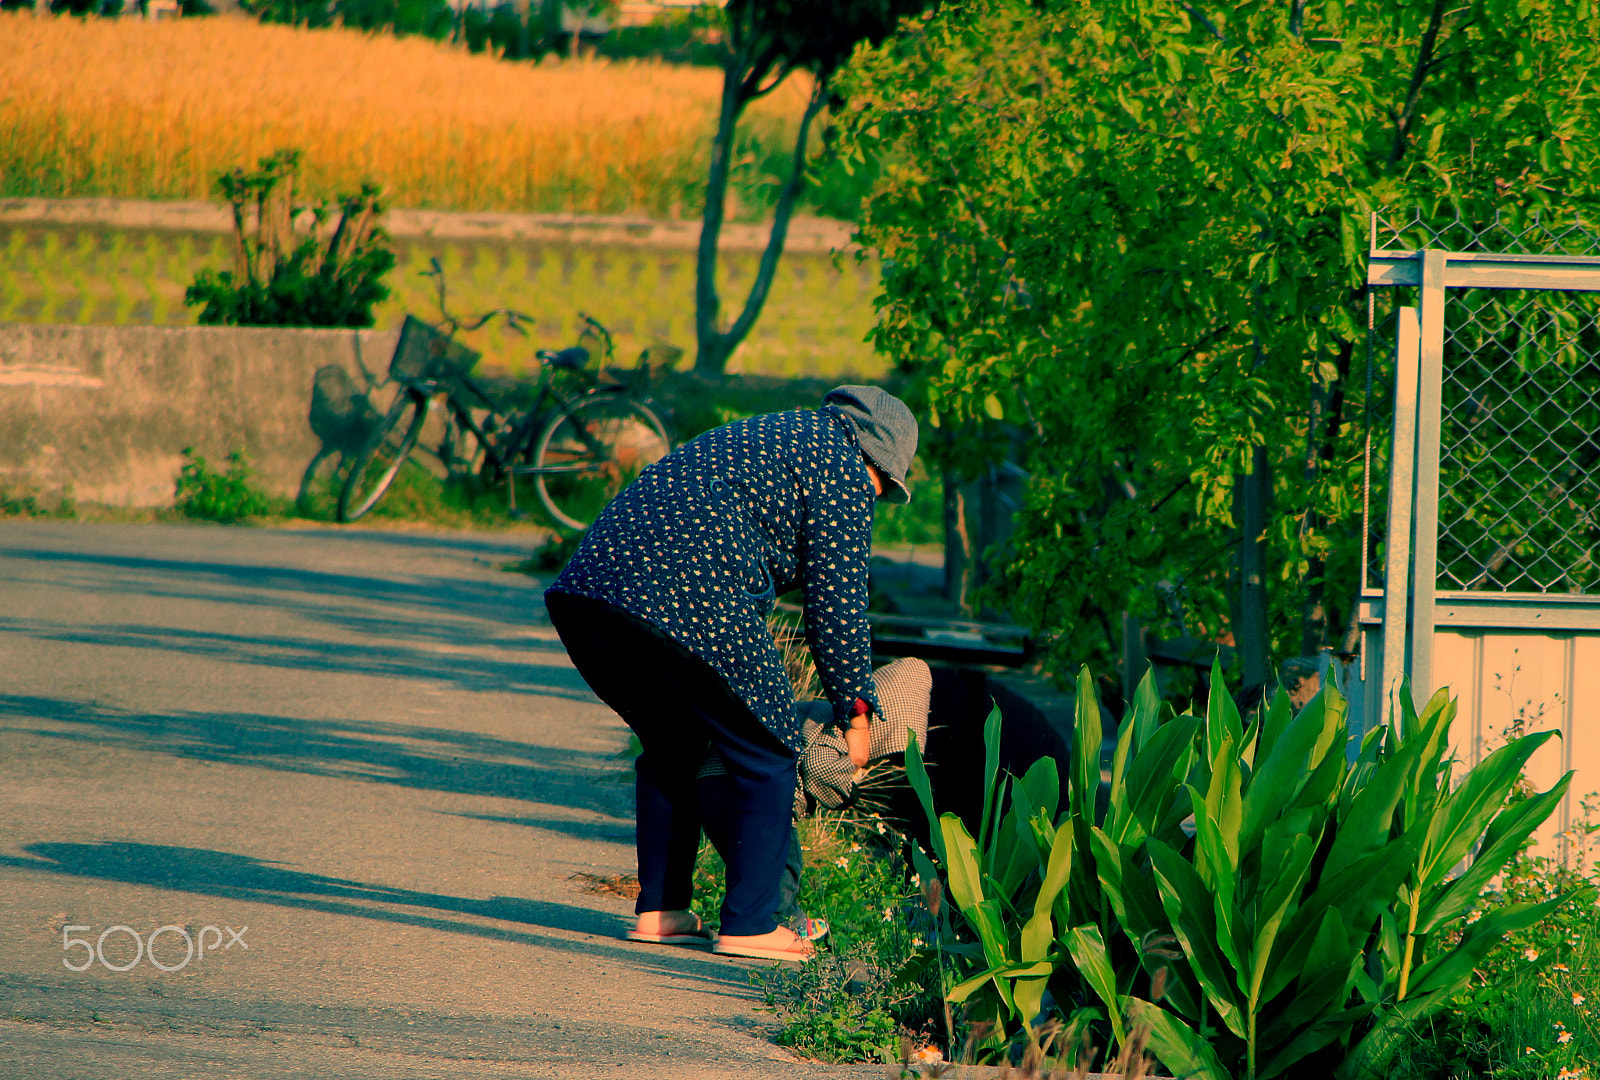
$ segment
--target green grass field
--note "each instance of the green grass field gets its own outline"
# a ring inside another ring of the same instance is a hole
[[[663,342],[685,349],[684,367],[693,361],[693,251],[491,243],[402,241],[395,243],[399,263],[388,279],[393,295],[378,311],[379,328],[397,328],[408,311],[427,319],[436,318],[431,281],[420,274],[436,256],[446,268],[452,310],[465,317],[498,307],[516,308],[538,320],[527,340],[496,327],[477,332],[468,342],[485,354],[484,368],[518,374],[531,362],[532,350],[574,344],[586,312],[613,330],[619,363],[630,364],[644,346]],[[230,261],[226,236],[38,227],[0,227],[0,322],[187,325],[196,322],[196,310],[183,305],[184,290],[200,267],[226,268]],[[888,368],[863,340],[872,325],[877,265],[846,262],[841,270],[828,255],[785,255],[761,319],[730,365],[730,371],[787,377],[880,378]],[[736,314],[755,271],[758,252],[734,252],[723,256],[725,317]]]

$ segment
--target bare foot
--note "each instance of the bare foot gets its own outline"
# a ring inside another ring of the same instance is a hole
[[[683,909],[640,913],[634,932],[641,934],[667,936],[697,933],[701,928],[700,919],[692,912]]]
[[[812,943],[799,937],[788,927],[780,926],[767,934],[744,936],[720,935],[714,951],[727,954],[802,961],[810,958],[815,950]]]

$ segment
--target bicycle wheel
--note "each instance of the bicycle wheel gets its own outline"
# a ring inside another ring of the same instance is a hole
[[[348,523],[357,520],[371,509],[387,490],[414,447],[428,415],[428,398],[403,389],[386,416],[375,430],[353,465],[341,492],[338,507],[338,520]]]
[[[621,396],[598,396],[579,401],[570,414],[563,412],[543,430],[534,449],[533,462],[536,491],[544,508],[557,523],[572,529],[585,529],[608,502],[650,464],[665,456],[671,448],[662,422],[646,406]]]

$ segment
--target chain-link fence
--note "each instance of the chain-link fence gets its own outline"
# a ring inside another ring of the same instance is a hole
[[[1444,310],[1438,506],[1437,588],[1442,591],[1600,594],[1596,552],[1600,539],[1600,293],[1579,290],[1450,288]],[[1474,226],[1460,219],[1436,222],[1414,213],[1376,215],[1373,227],[1374,253],[1412,251],[1426,247],[1461,253],[1509,254],[1538,257],[1600,256],[1600,231],[1580,220],[1531,218]],[[1381,587],[1383,578],[1382,534],[1385,514],[1392,387],[1370,395],[1366,587]],[[1411,301],[1412,288],[1372,289],[1370,357],[1375,378],[1392,380],[1396,310]]]

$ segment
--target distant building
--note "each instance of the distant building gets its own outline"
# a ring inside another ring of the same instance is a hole
[[[703,0],[622,0],[616,17],[615,26],[639,26],[646,25],[671,12],[689,10],[702,5]]]

